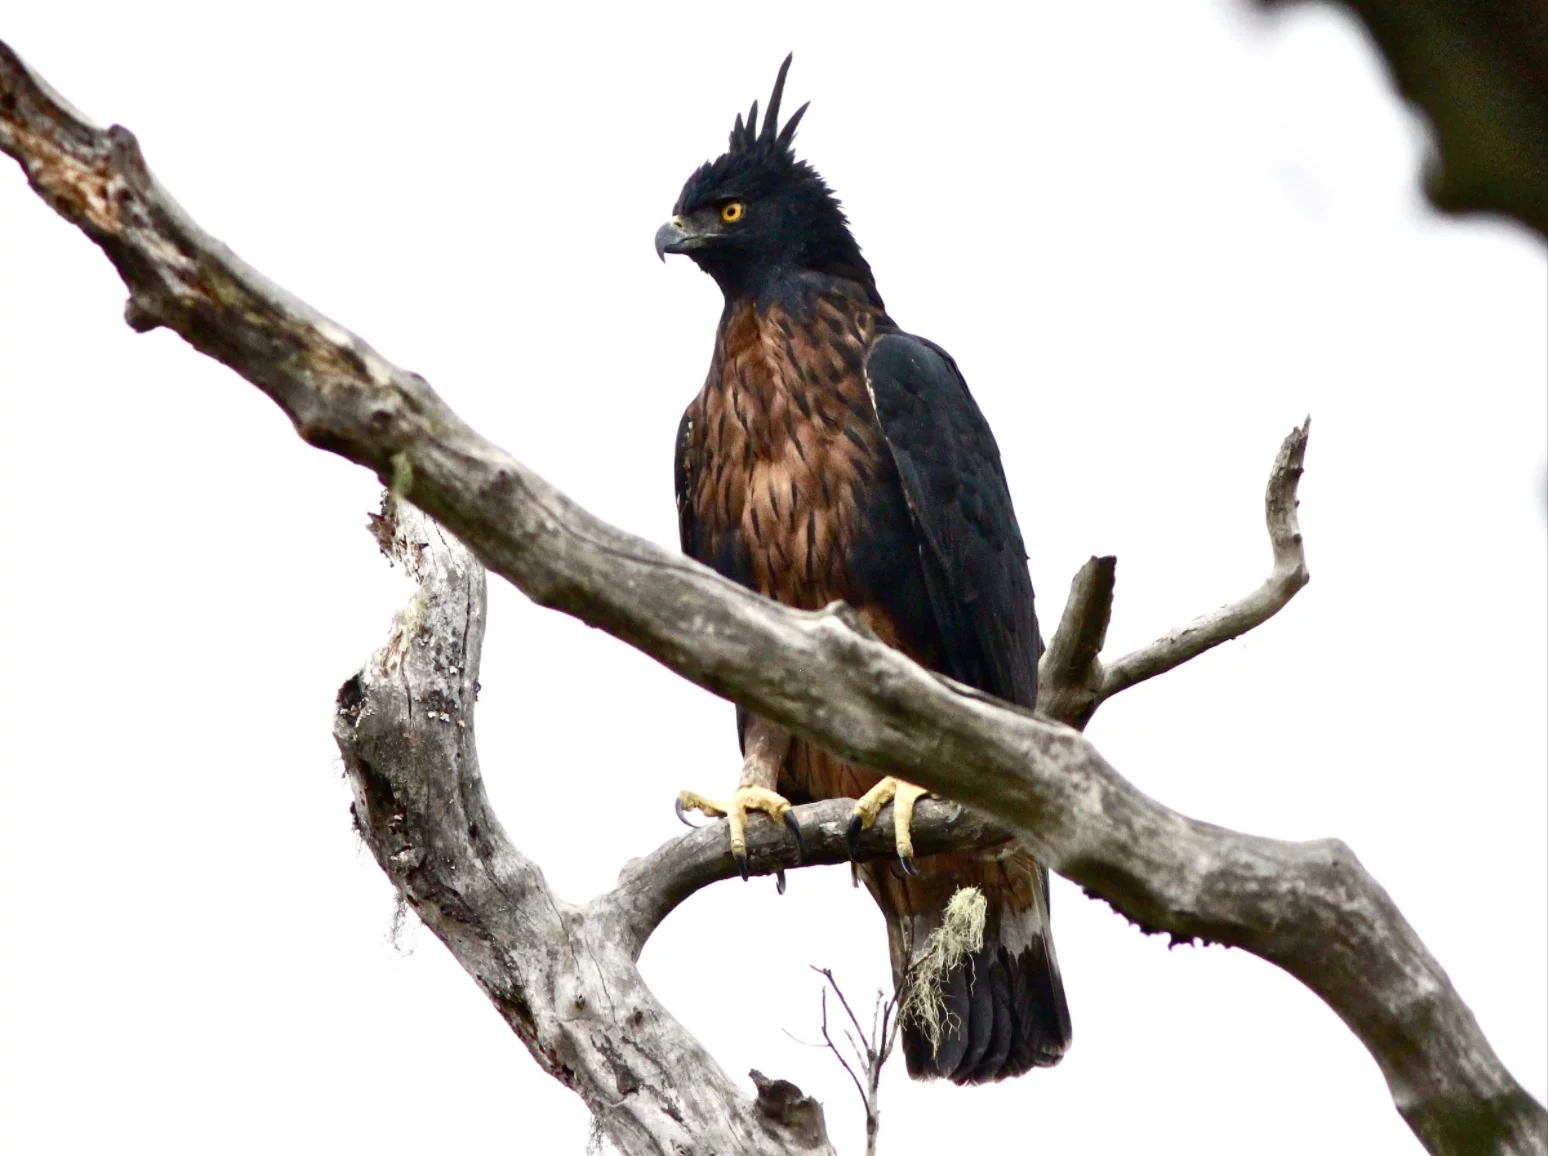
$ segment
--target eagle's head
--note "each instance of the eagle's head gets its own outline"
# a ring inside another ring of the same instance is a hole
[[[791,59],[788,55],[780,68],[760,130],[755,100],[745,122],[738,115],[726,153],[692,173],[679,195],[670,220],[659,229],[654,240],[658,255],[683,252],[715,279],[729,301],[757,293],[791,273],[812,271],[856,282],[880,306],[871,270],[852,236],[837,198],[813,167],[795,157],[791,147],[797,127],[808,106],[800,107],[781,128],[778,122],[782,92]]]

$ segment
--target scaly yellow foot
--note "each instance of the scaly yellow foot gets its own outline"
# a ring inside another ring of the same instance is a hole
[[[749,812],[760,811],[782,822],[795,833],[799,848],[802,844],[802,833],[788,801],[774,791],[755,786],[742,786],[737,789],[728,803],[718,803],[690,791],[680,792],[676,804],[677,816],[686,823],[685,811],[694,810],[711,817],[725,817],[728,821],[732,853],[744,881],[749,877],[749,865],[746,846],[746,820]],[[781,870],[781,891],[783,891],[783,874]]]
[[[859,835],[873,825],[883,807],[891,801],[894,811],[895,843],[900,865],[905,873],[912,876],[919,874],[913,862],[914,853],[911,834],[912,817],[917,800],[930,793],[924,789],[891,777],[885,777],[857,801],[846,835],[852,859],[857,855]]]

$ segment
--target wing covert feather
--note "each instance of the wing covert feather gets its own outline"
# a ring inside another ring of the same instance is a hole
[[[953,360],[942,349],[921,338],[895,332],[876,339],[869,352],[865,369],[873,406],[898,473],[916,532],[932,607],[949,654],[953,677],[1025,707],[1036,705],[1037,663],[1041,650],[1025,550],[995,440]]]

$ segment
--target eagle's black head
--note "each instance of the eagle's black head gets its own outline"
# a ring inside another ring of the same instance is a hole
[[[855,282],[880,306],[872,272],[850,232],[838,199],[813,167],[795,158],[792,147],[795,131],[808,105],[800,107],[781,129],[778,122],[782,93],[791,57],[782,63],[760,130],[755,100],[745,122],[738,115],[726,153],[700,167],[686,182],[673,209],[673,218],[658,230],[655,240],[657,254],[684,253],[717,281],[729,302],[775,285],[783,275],[810,270]]]

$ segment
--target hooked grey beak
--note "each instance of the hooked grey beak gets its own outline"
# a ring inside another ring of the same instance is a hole
[[[689,236],[675,218],[660,226],[655,235],[655,250],[658,256],[663,262],[667,253],[680,253],[685,251],[685,242],[689,240]]]

